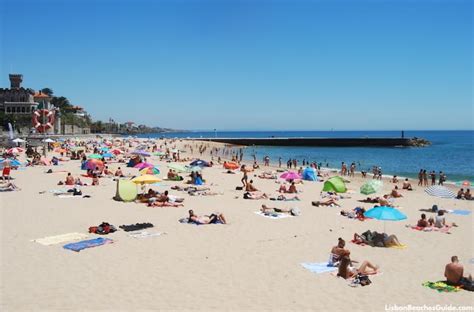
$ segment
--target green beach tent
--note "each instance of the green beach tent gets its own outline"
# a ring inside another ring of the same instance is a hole
[[[382,188],[383,184],[383,182],[379,180],[371,180],[362,185],[359,191],[363,194],[367,195],[379,192]]]
[[[137,196],[137,187],[135,183],[129,180],[117,180],[117,184],[116,193],[114,199],[118,201],[130,202],[135,200]]]
[[[339,177],[340,176],[336,176],[330,178],[325,182],[323,187],[323,191],[329,192],[345,193],[347,190],[343,178]]]

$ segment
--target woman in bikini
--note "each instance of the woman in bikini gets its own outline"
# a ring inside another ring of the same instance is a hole
[[[352,263],[350,257],[350,253],[348,250],[341,258],[340,262],[337,276],[339,276],[345,279],[354,277],[358,274],[366,275],[373,274],[377,273],[379,268],[378,266],[373,264],[368,261],[363,261],[358,269],[351,266]]]

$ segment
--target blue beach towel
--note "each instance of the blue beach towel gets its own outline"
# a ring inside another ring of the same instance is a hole
[[[74,243],[67,244],[63,246],[63,248],[74,251],[78,252],[84,249],[89,248],[100,246],[106,244],[114,243],[113,242],[113,240],[106,238],[95,238],[97,239],[86,240]]]
[[[319,274],[319,273],[323,273],[335,271],[337,270],[337,267],[329,266],[327,262],[324,262],[320,263],[301,263],[302,266],[311,272]]]
[[[468,215],[472,212],[468,210],[453,210],[451,211],[450,212],[450,213],[460,215]]]

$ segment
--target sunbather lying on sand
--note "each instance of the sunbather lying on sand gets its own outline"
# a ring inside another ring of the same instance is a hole
[[[188,186],[184,187],[177,185],[173,186],[170,188],[173,190],[175,190],[188,192],[201,191],[206,191],[211,189],[208,187],[192,186]]]
[[[335,199],[331,198],[323,201],[314,201],[313,200],[312,205],[317,207],[322,206],[330,206],[334,205],[340,207],[340,206]]]
[[[227,223],[225,218],[223,214],[219,213],[214,213],[210,215],[208,215],[198,216],[194,214],[193,210],[189,210],[189,216],[188,221],[189,223],[204,224],[213,224],[220,223],[225,224]]]
[[[278,213],[286,213],[291,215],[296,216],[300,214],[299,210],[295,208],[285,208],[269,207],[264,204],[263,204],[260,210],[261,212],[265,214]]]
[[[366,211],[365,209],[360,207],[357,207],[352,210],[349,211],[345,210],[341,210],[340,214],[349,218],[354,219],[358,219],[362,221],[366,219],[364,215],[364,214]]]
[[[150,207],[183,207],[184,205],[180,203],[168,202],[163,202],[155,201],[153,202],[149,202],[148,205]]]
[[[403,246],[395,235],[388,235],[385,233],[371,232],[370,230],[365,232],[360,235],[354,232],[353,242],[357,244],[365,244],[369,245],[373,247],[386,247]]]
[[[263,179],[277,179],[277,178],[276,174],[269,172],[264,172],[257,176],[260,178]]]
[[[264,193],[258,192],[247,192],[243,194],[243,198],[246,199],[251,199],[255,200],[262,199],[267,199],[268,197],[268,195]]]
[[[18,191],[21,190],[21,189],[11,182],[8,183],[3,185],[0,185],[0,192],[14,191]]]
[[[300,201],[300,198],[297,196],[291,197],[287,197],[283,195],[279,195],[278,197],[274,198],[275,197],[270,198],[270,200],[285,201]]]
[[[363,261],[359,268],[352,267],[350,256],[350,252],[348,250],[341,259],[337,276],[347,279],[357,276],[357,274],[365,275],[374,274],[378,272],[379,267],[367,261]]]

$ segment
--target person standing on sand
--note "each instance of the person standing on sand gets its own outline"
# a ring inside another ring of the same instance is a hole
[[[419,174],[418,172],[418,177],[419,183],[418,181],[418,186],[422,186],[423,184],[423,169],[420,169]]]
[[[436,174],[434,170],[430,173],[431,183],[432,187],[434,185],[436,185]]]
[[[350,175],[348,176],[353,177],[354,177],[355,173],[356,167],[355,163],[353,162],[350,167]]]
[[[428,181],[427,170],[423,170],[423,184],[426,188],[428,185]]]
[[[279,168],[281,168],[282,164],[282,160],[280,156],[279,158]]]
[[[247,170],[245,165],[242,165],[241,170],[243,172],[243,176],[241,180],[242,183],[244,188],[247,186],[248,178]]]

